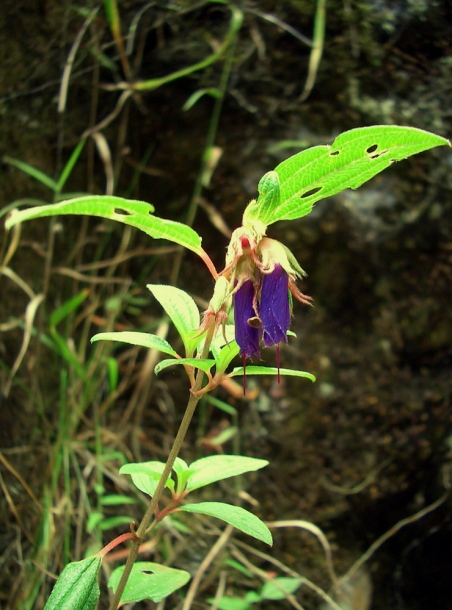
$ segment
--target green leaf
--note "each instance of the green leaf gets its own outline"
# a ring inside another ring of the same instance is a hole
[[[234,339],[229,344],[224,346],[219,353],[216,359],[217,367],[217,373],[223,373],[229,365],[234,358],[239,354],[240,348]]]
[[[270,221],[268,221],[268,203],[271,199],[276,201],[274,181],[270,181],[271,187],[258,197],[258,205],[262,204],[266,225],[281,220],[289,220],[299,218],[309,213],[316,202],[348,188],[355,189],[395,162],[437,146],[451,145],[447,139],[423,130],[399,126],[373,126],[350,130],[339,135],[331,146],[316,146],[298,153],[279,164],[274,170],[279,178],[279,202],[273,210]],[[264,186],[268,189],[268,185],[265,181]],[[260,183],[262,187],[264,177]]]
[[[133,567],[124,591],[121,597],[121,604],[139,601],[145,599],[149,599],[155,602],[159,602],[184,585],[189,581],[191,577],[189,573],[185,571],[172,568],[151,562],[136,562]],[[124,565],[113,571],[109,580],[108,585],[115,593],[121,577],[124,570]]]
[[[185,111],[187,111],[193,107],[204,95],[208,95],[216,99],[220,97],[221,93],[219,89],[213,88],[204,88],[198,90],[191,94],[184,104],[182,108]]]
[[[268,461],[256,458],[233,455],[215,455],[202,458],[193,462],[190,466],[191,473],[188,480],[187,486],[187,490],[192,491],[199,488],[214,482],[249,472],[258,470],[268,465]]]
[[[67,565],[60,575],[43,610],[95,610],[100,595],[97,576],[101,565],[101,557],[94,556],[78,562],[73,562]]]
[[[193,331],[199,328],[200,324],[200,316],[198,307],[192,298],[184,291],[173,286],[161,285],[153,285],[149,284],[147,287],[162,306],[176,328],[184,344],[187,356],[191,356],[196,346],[200,341],[200,337],[193,338]]]
[[[222,596],[219,600],[215,600],[214,598],[210,598],[206,601],[213,605],[215,602],[215,607],[219,610],[251,610],[252,606],[247,600],[243,599],[226,596]]]
[[[278,577],[271,581],[265,583],[262,588],[260,593],[261,599],[274,600],[281,600],[286,598],[288,594],[294,593],[302,583],[301,578],[289,577]]]
[[[60,194],[76,163],[83,149],[87,139],[82,139],[77,145],[71,154],[66,164],[61,173],[56,186],[56,193]]]
[[[185,489],[186,485],[186,481],[191,472],[188,465],[185,461],[178,457],[175,461],[173,465],[173,470],[177,476],[176,493],[182,493]]]
[[[22,161],[10,157],[6,155],[2,159],[4,163],[7,163],[15,167],[23,172],[28,175],[32,177],[46,186],[54,192],[57,192],[57,183],[53,179],[43,172],[32,166]]]
[[[183,358],[179,359],[167,359],[163,360],[156,365],[154,369],[155,374],[158,375],[162,371],[167,368],[174,365],[188,365],[207,372],[215,365],[215,360],[211,359],[187,358]]]
[[[119,332],[114,332],[98,333],[91,338],[91,342],[93,343],[97,341],[115,341],[143,347],[150,349],[155,349],[161,352],[175,356],[177,356],[177,353],[166,340],[155,335],[140,332],[126,331],[121,331]]]
[[[12,213],[5,226],[9,228],[16,224],[27,220],[44,217],[70,214],[77,215],[85,215],[104,218],[117,221],[136,228],[156,239],[165,239],[185,247],[198,254],[201,246],[201,237],[192,229],[186,225],[173,221],[160,218],[153,216],[154,208],[151,204],[140,201],[129,200],[112,196],[87,196],[54,204],[37,207]]]
[[[272,367],[256,366],[252,365],[250,366],[246,366],[246,369],[243,367],[237,367],[233,369],[232,373],[230,373],[230,377],[239,376],[243,376],[246,371],[246,375],[278,375],[278,367]],[[301,371],[294,370],[290,369],[280,368],[279,373],[281,375],[288,376],[292,376],[306,378],[313,382],[317,381],[316,380],[315,376],[310,373]]]
[[[131,475],[132,480],[135,486],[141,491],[151,496],[154,494],[161,476],[164,470],[165,464],[157,461],[149,461],[149,462],[125,464],[120,468],[119,473]],[[165,486],[173,492],[175,487],[174,481],[169,477]]]
[[[136,501],[128,496],[126,496],[115,494],[106,495],[101,497],[100,501],[101,505],[106,506],[116,506],[126,504],[134,504]]]
[[[178,510],[191,513],[202,514],[218,518],[247,534],[270,545],[271,546],[273,542],[271,533],[267,526],[257,517],[248,511],[240,507],[223,503],[213,502],[204,502],[196,504],[189,504],[181,506]]]
[[[100,530],[105,531],[113,528],[125,526],[129,526],[133,520],[130,515],[120,515],[116,516],[105,518],[100,522]]]

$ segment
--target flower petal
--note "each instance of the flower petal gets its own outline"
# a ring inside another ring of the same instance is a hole
[[[275,344],[279,344],[282,341],[287,342],[287,337],[286,335],[290,325],[290,309],[288,283],[289,283],[289,277],[287,273],[280,264],[275,264],[274,269],[271,273],[263,274],[261,293],[260,298],[259,313],[263,328],[264,343],[267,347]]]
[[[242,355],[250,358],[255,355],[259,355],[259,345],[261,329],[255,325],[251,326],[247,320],[256,320],[256,312],[254,311],[253,304],[255,289],[252,280],[245,280],[234,295],[234,311],[235,333],[235,339],[241,350]]]

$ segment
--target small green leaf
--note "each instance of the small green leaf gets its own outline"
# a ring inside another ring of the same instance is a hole
[[[248,600],[226,596],[222,596],[219,600],[215,600],[214,598],[210,598],[206,601],[213,605],[215,602],[215,607],[219,610],[251,610],[252,607]]]
[[[246,375],[278,375],[278,367],[270,367],[258,366],[250,365],[252,366],[240,367],[234,368],[230,375],[231,377],[238,376],[243,376],[246,369]],[[279,370],[279,374],[283,376],[292,376],[306,378],[313,382],[317,381],[316,380],[315,376],[310,373],[301,371],[294,370],[290,369],[280,368]]]
[[[112,517],[104,518],[100,523],[100,528],[103,532],[116,527],[129,526],[133,520],[130,515],[120,515]]]
[[[173,465],[173,471],[176,473],[177,477],[176,489],[176,493],[181,493],[185,490],[186,486],[186,482],[191,472],[188,465],[185,461],[178,457],[177,457]]]
[[[159,351],[170,355],[177,356],[176,352],[166,340],[155,335],[140,332],[128,331],[121,331],[119,332],[114,332],[98,333],[91,338],[91,342],[93,343],[97,341],[115,341],[143,347],[150,349],[155,349]]]
[[[201,246],[201,237],[190,227],[181,223],[160,218],[153,215],[154,208],[151,204],[141,201],[129,200],[112,196],[96,196],[92,195],[69,200],[58,203],[36,207],[12,213],[5,225],[8,229],[18,223],[37,218],[69,214],[95,216],[117,221],[136,228],[156,239],[165,239],[185,247],[198,254]]]
[[[189,581],[191,577],[189,573],[185,571],[172,568],[151,562],[136,562],[133,567],[124,591],[121,597],[121,604],[139,601],[145,599],[149,599],[155,602],[159,602],[184,585]],[[124,565],[113,571],[109,580],[108,585],[115,593],[121,577],[124,570]]]
[[[267,526],[257,517],[248,511],[240,507],[223,503],[213,502],[204,502],[196,504],[189,504],[181,506],[178,510],[191,513],[202,514],[218,518],[247,534],[270,545],[270,547],[273,543],[272,536]]]
[[[233,455],[215,455],[202,458],[193,462],[190,466],[191,473],[187,485],[187,490],[191,491],[207,485],[214,482],[249,472],[258,470],[268,465],[268,461],[256,458]]]
[[[188,365],[207,372],[215,365],[215,360],[211,359],[187,358],[183,358],[179,359],[167,359],[163,360],[156,365],[154,369],[155,374],[158,375],[162,371],[167,368],[174,365]]]
[[[265,583],[261,589],[260,596],[262,599],[273,600],[281,600],[286,598],[288,594],[294,593],[302,583],[301,578],[291,577],[278,577],[271,581]]]
[[[199,89],[189,96],[189,97],[184,104],[182,108],[185,111],[187,111],[193,107],[204,95],[208,95],[216,99],[220,97],[221,93],[219,89],[211,88],[202,88],[204,89]]]
[[[78,562],[73,562],[67,565],[60,575],[43,610],[95,610],[100,594],[98,583],[98,574],[101,564],[101,557],[94,556]]]
[[[217,367],[217,373],[223,373],[229,365],[234,358],[239,354],[240,348],[235,340],[229,343],[222,348],[218,355],[216,359]]]
[[[61,173],[56,186],[56,193],[61,194],[65,184],[71,173],[83,149],[87,139],[82,139],[77,145],[71,154]]]
[[[15,167],[23,172],[28,175],[32,177],[46,186],[54,192],[57,192],[58,187],[56,181],[40,170],[20,160],[12,158],[6,155],[2,159],[4,163],[7,163]]]
[[[101,504],[104,506],[116,506],[126,504],[134,504],[136,501],[128,496],[126,496],[115,494],[106,495],[101,497]]]
[[[149,285],[147,287],[159,302],[173,323],[182,339],[185,347],[187,356],[192,356],[195,346],[200,342],[200,338],[193,339],[193,331],[199,328],[200,324],[200,317],[199,310],[195,302],[187,293],[182,290],[172,286],[162,285]]]
[[[268,220],[268,201],[277,201],[275,181],[268,178],[268,173],[264,177],[266,181],[257,202],[258,208],[261,204],[266,225],[281,220],[289,220],[299,218],[309,213],[316,202],[348,188],[355,189],[395,162],[437,146],[451,145],[447,139],[423,130],[400,126],[379,126],[356,128],[340,134],[330,146],[315,146],[302,151],[279,164],[274,170],[279,178],[279,204],[274,207],[270,220]],[[253,218],[257,214],[253,208]]]
[[[119,473],[131,475],[132,480],[135,486],[141,491],[151,496],[154,494],[161,476],[164,470],[165,464],[157,461],[149,461],[149,462],[125,464],[120,468]],[[175,485],[173,480],[169,477],[166,483],[166,487],[172,491],[174,491]]]

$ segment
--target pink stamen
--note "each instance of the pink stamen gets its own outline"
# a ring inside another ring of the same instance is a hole
[[[276,362],[278,371],[277,376],[277,382],[279,385],[280,381],[280,346],[279,343],[276,347]]]
[[[246,356],[244,353],[242,356],[242,360],[244,371],[242,380],[243,386],[243,396],[247,395],[246,394]]]

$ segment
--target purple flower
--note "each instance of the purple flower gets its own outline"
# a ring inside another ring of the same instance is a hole
[[[253,326],[249,322],[258,321],[253,305],[255,294],[255,289],[252,280],[245,280],[234,295],[234,311],[235,333],[235,338],[243,356],[250,358],[260,353],[259,347],[261,332],[259,325]]]
[[[287,273],[280,264],[275,264],[272,272],[263,274],[260,298],[259,311],[259,316],[262,324],[264,343],[266,347],[273,345],[277,345],[282,341],[287,342],[287,332],[290,325],[291,315],[289,297],[289,277]]]

